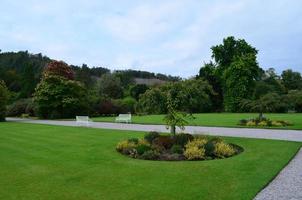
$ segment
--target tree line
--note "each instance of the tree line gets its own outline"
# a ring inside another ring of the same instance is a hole
[[[184,80],[179,77],[170,76],[142,71],[126,70],[111,71],[103,67],[90,67],[84,64],[80,66],[68,65],[61,61],[55,61],[40,54],[31,54],[27,52],[12,52],[0,53],[0,85],[2,96],[0,101],[7,101],[6,114],[10,116],[18,116],[23,114],[45,118],[58,118],[73,117],[79,114],[87,114],[92,116],[107,115],[130,112],[140,114],[163,114],[168,112],[168,105],[173,100],[173,109],[189,113],[208,112],[302,112],[302,81],[301,74],[290,69],[283,71],[279,76],[273,68],[266,70],[262,69],[257,61],[258,50],[243,39],[237,39],[233,37],[226,37],[221,44],[211,47],[212,59],[201,67],[198,74],[194,77]],[[136,84],[134,78],[157,78],[167,82],[164,84],[150,86],[142,84]],[[260,102],[262,106],[258,106]]]

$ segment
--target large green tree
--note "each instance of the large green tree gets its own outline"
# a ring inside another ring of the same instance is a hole
[[[41,81],[38,85],[36,89],[34,97],[34,101],[37,107],[37,113],[40,117],[45,118],[62,118],[73,117],[77,115],[83,114],[87,114],[88,106],[87,92],[81,83],[73,80],[73,72],[69,66],[62,62],[53,61],[55,62],[50,63],[46,69],[45,69],[43,77]]]
[[[253,90],[254,84],[255,86],[255,81],[260,79],[261,71],[258,65],[257,60],[257,55],[258,51],[244,40],[242,39],[236,39],[233,37],[228,37],[224,39],[222,44],[218,45],[212,47],[212,57],[215,62],[215,69],[212,69],[212,74],[214,74],[223,92],[223,97],[224,107],[225,111],[236,112],[240,111],[239,103],[242,98],[252,98]],[[204,69],[202,72],[206,70]]]
[[[284,71],[283,71],[281,75],[282,79],[282,82],[287,90],[302,90],[302,78],[300,73],[299,72],[295,72],[289,69]]]
[[[251,98],[253,90],[255,83],[255,79],[258,75],[258,65],[255,58],[255,55],[252,54],[240,57],[239,57],[231,63],[231,66],[225,71],[224,75],[225,85],[224,102],[225,106],[225,110],[231,112],[237,112],[241,111],[239,105],[240,101],[244,98]]]
[[[120,78],[115,75],[116,74],[107,73],[103,75],[102,76],[99,82],[100,86],[100,95],[104,97],[109,98],[117,99],[122,97],[123,95],[123,89]]]
[[[8,101],[8,90],[6,86],[4,81],[2,80],[0,80],[0,121],[5,121],[6,110],[6,106]]]

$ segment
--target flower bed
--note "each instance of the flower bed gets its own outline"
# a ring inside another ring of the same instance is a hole
[[[261,127],[277,127],[288,126],[293,125],[293,124],[287,121],[281,120],[271,120],[266,118],[258,119],[260,118],[255,118],[253,119],[243,119],[239,121],[238,125],[244,126],[248,126],[252,127],[256,126]]]
[[[244,150],[236,145],[227,143],[218,137],[194,136],[187,134],[178,134],[174,136],[165,135],[161,135],[156,132],[150,132],[145,135],[144,139],[133,138],[119,142],[116,147],[117,151],[123,154],[133,158],[148,160],[164,160],[168,161],[191,160],[205,160],[220,159],[230,157],[240,153]]]

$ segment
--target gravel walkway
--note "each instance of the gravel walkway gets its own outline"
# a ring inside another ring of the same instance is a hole
[[[186,126],[185,132],[193,134],[203,134],[224,136],[239,137],[252,138],[273,139],[278,140],[297,141],[302,142],[302,131],[292,130],[286,130],[264,129],[237,128],[210,127],[194,126]],[[131,124],[117,123],[95,122],[90,122],[89,127],[94,128],[110,129],[123,130],[148,131],[169,132],[164,125],[153,125]],[[69,121],[47,120],[35,120],[15,118],[7,118],[7,121],[13,121],[40,124],[58,125],[69,126],[79,126],[75,121]]]
[[[295,157],[280,173],[273,181],[256,196],[255,200],[302,200],[302,148]],[[273,139],[277,140],[298,141],[302,142],[302,131],[288,130],[257,129],[241,128],[204,127],[198,126],[186,126],[185,132],[193,134],[203,134],[225,136],[253,138]],[[148,131],[169,132],[164,125],[151,125],[129,124],[94,122],[90,122],[89,127],[94,128],[125,130],[144,131]],[[37,120],[13,118],[7,118],[8,121],[25,123],[46,124],[52,125],[73,126],[78,126],[78,124],[74,121]]]
[[[255,200],[302,200],[302,150],[301,148],[299,152],[294,158],[279,174],[271,183],[256,196]]]

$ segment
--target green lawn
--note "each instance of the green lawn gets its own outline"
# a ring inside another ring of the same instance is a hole
[[[201,113],[199,114],[194,114],[195,120],[189,120],[189,125],[211,126],[230,127],[243,127],[236,124],[241,120],[239,119],[246,119],[256,117],[259,115],[255,113]],[[276,114],[265,114],[266,117],[273,120],[286,120],[291,122],[295,125],[286,127],[280,127],[280,129],[302,129],[302,113],[280,113]],[[133,123],[146,124],[164,124],[163,119],[164,115],[146,115],[144,116],[133,116]],[[93,119],[94,121],[109,122],[114,122],[115,117],[98,117]]]
[[[118,141],[131,137],[143,137],[142,132],[104,130],[98,129],[13,123],[7,123],[0,123],[0,199],[7,200],[14,199],[31,200],[42,199],[67,200],[72,199],[83,200],[104,199],[108,200],[131,199],[209,199],[244,200],[251,199],[285,166],[299,149],[301,143],[253,139],[225,138],[229,142],[236,143],[246,150],[239,155],[223,160],[170,162],[137,160],[121,155],[115,151],[115,146]]]

